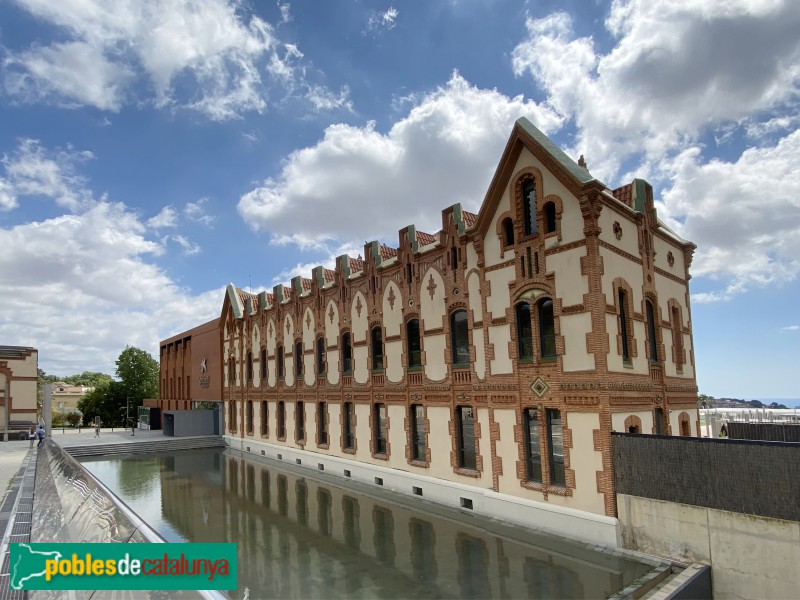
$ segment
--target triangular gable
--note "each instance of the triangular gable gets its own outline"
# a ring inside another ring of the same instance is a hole
[[[226,293],[221,314],[221,318],[224,318],[227,306],[230,305],[233,312],[234,318],[239,319],[243,318],[243,312],[244,308],[241,301],[238,291],[234,285],[231,282],[226,288]]]
[[[528,149],[543,165],[551,173],[568,189],[578,197],[586,187],[593,187],[602,191],[606,186],[568,156],[550,139],[527,119],[522,116],[515,124],[478,214],[476,228],[482,235],[486,232],[493,218],[494,214],[516,166],[523,149]]]

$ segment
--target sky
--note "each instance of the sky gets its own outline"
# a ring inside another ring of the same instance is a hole
[[[792,376],[800,363],[800,165],[800,3],[795,0],[443,0],[435,2],[293,2],[250,0],[5,0],[0,3],[0,344],[37,347],[41,369],[61,377],[86,370],[114,373],[114,361],[127,344],[158,354],[158,341],[219,316],[227,283],[258,292],[332,262],[340,254],[360,255],[367,240],[398,246],[398,230],[410,224],[432,233],[441,227],[441,210],[457,202],[477,213],[516,118],[526,117],[576,160],[582,153],[592,174],[613,189],[640,176],[653,184],[660,219],[698,246],[691,270],[692,320],[699,392],[718,397],[800,398],[800,385]]]

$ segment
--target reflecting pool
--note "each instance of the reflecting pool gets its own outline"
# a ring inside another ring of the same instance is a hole
[[[229,595],[238,598],[410,598],[597,598],[613,594],[649,570],[650,566],[588,549],[580,545],[512,528],[413,498],[400,497],[359,484],[340,485],[335,478],[227,451],[209,450],[122,458],[81,460],[86,467],[168,541],[237,542],[239,553],[239,589]]]

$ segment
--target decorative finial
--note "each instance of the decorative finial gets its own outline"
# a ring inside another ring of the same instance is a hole
[[[588,172],[588,168],[585,161],[584,156],[585,155],[581,154],[578,163],[578,165]]]

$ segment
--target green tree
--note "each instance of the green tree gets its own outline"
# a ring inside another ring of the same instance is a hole
[[[93,423],[96,417],[99,417],[103,425],[111,427],[124,425],[128,400],[125,389],[120,382],[112,381],[106,384],[96,387],[81,398],[78,402],[78,409],[82,413],[85,426]]]
[[[116,362],[117,367],[116,374],[125,391],[125,395],[129,398],[131,407],[139,406],[144,398],[158,398],[159,388],[159,363],[146,351],[133,347],[126,347],[119,356]]]
[[[77,386],[96,387],[102,384],[107,384],[113,380],[112,376],[99,372],[84,371],[83,373],[69,376],[64,378],[63,381],[68,384]]]
[[[71,412],[66,415],[65,419],[68,424],[72,427],[77,427],[81,421],[81,417],[80,413]]]

